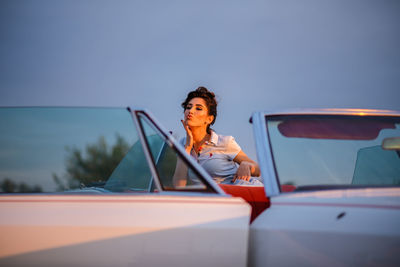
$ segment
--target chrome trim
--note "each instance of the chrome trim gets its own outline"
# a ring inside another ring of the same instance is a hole
[[[134,110],[135,114],[139,113],[144,115],[153,125],[156,129],[164,138],[167,144],[177,152],[181,158],[183,158],[186,163],[198,174],[199,178],[204,180],[206,186],[208,186],[220,195],[227,195],[215,182],[205,170],[201,167],[198,164],[190,155],[188,155],[182,146],[173,136],[166,131],[163,127],[154,117],[150,112],[145,109],[139,110]],[[155,165],[153,162],[153,166],[155,169]],[[187,193],[186,191],[181,193]],[[161,188],[161,183],[160,186]]]
[[[133,119],[135,123],[135,125],[138,131],[139,136],[143,149],[146,159],[152,175],[154,181],[157,188],[159,192],[163,192],[161,184],[159,180],[158,172],[157,171],[152,157],[150,153],[151,153],[147,144],[147,141],[145,140],[144,131],[138,118],[137,117],[137,112],[133,109],[128,108],[129,113],[130,112]]]
[[[256,145],[257,156],[265,188],[266,194],[269,197],[275,196],[280,194],[280,189],[279,181],[276,175],[275,166],[273,160],[272,153],[269,140],[268,131],[266,124],[265,115],[261,112],[256,112],[258,113],[253,113],[252,118],[253,129],[254,137]]]

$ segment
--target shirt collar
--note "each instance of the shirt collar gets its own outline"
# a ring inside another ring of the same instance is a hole
[[[211,131],[210,142],[207,142],[212,144],[214,145],[217,145],[218,141],[218,136],[212,129]]]

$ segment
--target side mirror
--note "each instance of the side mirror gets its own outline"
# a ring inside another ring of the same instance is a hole
[[[400,137],[391,137],[389,138],[385,138],[382,143],[382,148],[385,150],[400,150]]]

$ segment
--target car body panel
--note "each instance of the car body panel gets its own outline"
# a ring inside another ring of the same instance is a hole
[[[249,257],[252,266],[292,266],[311,266],[315,265],[332,266],[364,266],[373,265],[396,266],[400,261],[399,251],[400,247],[400,188],[374,190],[366,189],[340,190],[306,193],[293,193],[271,198],[271,207],[257,218],[251,226]]]
[[[162,264],[180,266],[200,266],[217,264],[221,266],[245,266],[247,251],[248,226],[250,207],[240,198],[209,196],[164,196],[160,195],[126,196],[45,196],[0,196],[0,211],[2,218],[0,225],[1,238],[0,265],[5,266],[42,265],[76,265],[93,266],[128,265],[153,266]]]

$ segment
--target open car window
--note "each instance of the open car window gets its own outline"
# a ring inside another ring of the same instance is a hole
[[[319,186],[326,187],[335,187],[345,186],[349,187],[368,186],[400,186],[400,153],[398,148],[390,149],[384,145],[385,141],[393,138],[397,141],[400,136],[400,118],[387,116],[358,116],[314,115],[287,115],[266,117],[266,121],[276,173],[281,186],[285,185],[294,186],[299,189],[315,188]]]

